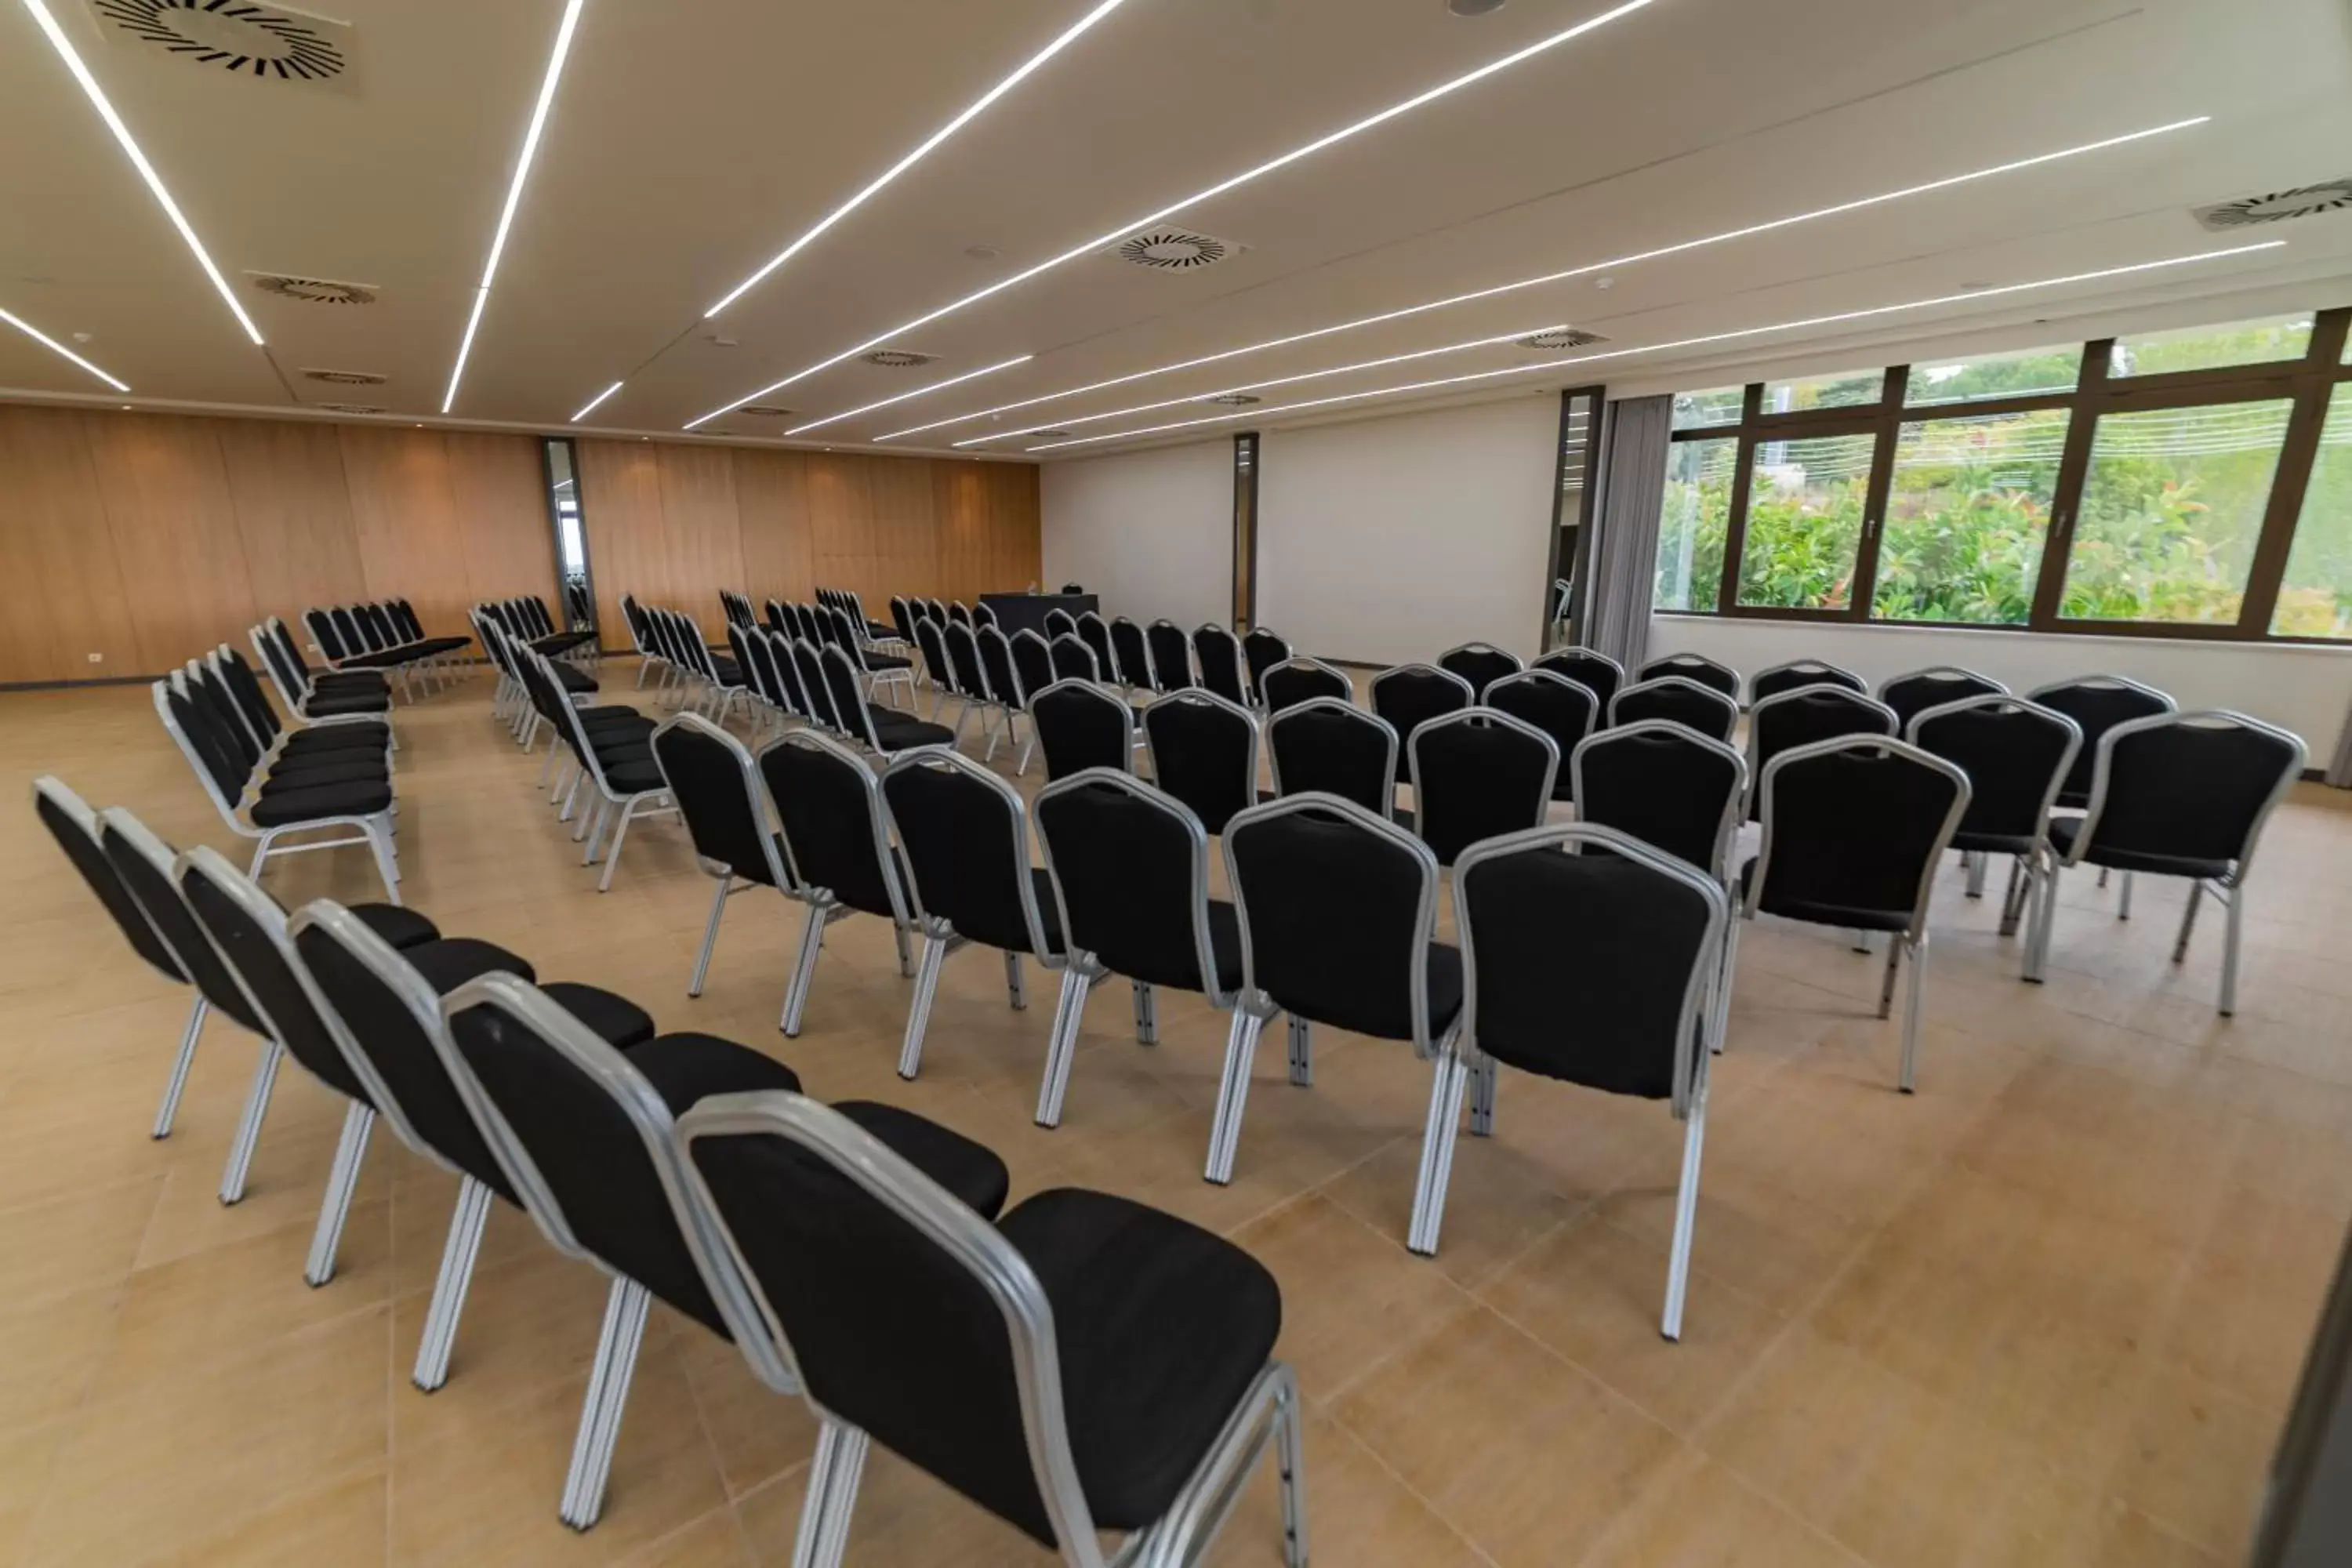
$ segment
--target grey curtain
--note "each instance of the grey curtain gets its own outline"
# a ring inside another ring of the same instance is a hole
[[[1582,643],[1620,661],[1631,675],[1646,659],[1671,419],[1671,395],[1614,400],[1608,403],[1600,500],[1594,514],[1597,534],[1588,553],[1590,577],[1583,600]]]

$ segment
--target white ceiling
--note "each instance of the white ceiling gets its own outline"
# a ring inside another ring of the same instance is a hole
[[[1619,349],[2224,247],[2189,208],[2352,173],[2352,11],[2331,0],[1657,0],[1654,5],[1171,219],[1247,249],[1199,272],[1156,272],[1091,254],[892,342],[939,358],[917,371],[843,363],[761,400],[803,411],[790,422],[730,414],[701,434],[775,438],[787,427],[1025,353],[1024,364],[828,428],[801,443],[853,446],[905,427],[1512,279],[1601,260],[2202,114],[2207,125],[1708,248],[1296,344],[1003,416],[1006,431],[1563,321],[1604,332]],[[580,428],[660,434],[1142,215],[1607,9],[1611,0],[1515,0],[1484,18],[1455,18],[1440,0],[1130,0],[713,321],[703,310],[1084,14],[1093,0],[873,0],[831,7],[588,0],[451,419],[555,429],[611,381],[627,383]],[[433,423],[560,18],[563,0],[314,0],[343,22],[352,71],[333,85],[242,78],[108,32],[79,0],[47,0],[268,341],[251,346],[22,5],[0,0],[0,304],[131,384],[131,402],[267,410],[360,401]],[[1475,395],[1591,380],[1661,384],[1723,366],[2128,310],[2224,314],[2247,300],[2352,303],[2352,212],[2254,230],[2286,246],[2257,255],[1751,340],[1471,384]],[[1266,390],[1269,405],[1546,360],[1503,345]],[[25,336],[0,329],[0,395],[121,399]],[[365,308],[296,304],[252,290],[248,269],[372,283],[382,300]],[[887,443],[883,450],[939,450],[992,428],[984,420]],[[1089,436],[1221,413],[1194,406],[1079,426]],[[353,391],[304,380],[310,366],[382,372],[385,386]],[[1018,457],[1037,437],[970,448]]]

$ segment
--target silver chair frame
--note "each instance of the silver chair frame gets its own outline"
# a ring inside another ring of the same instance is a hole
[[[1957,713],[1992,709],[2022,712],[2063,727],[2068,738],[2037,809],[2033,845],[2026,856],[2013,857],[2009,883],[2003,897],[1998,934],[2006,937],[2015,933],[2021,918],[2025,925],[2021,979],[2039,984],[2043,889],[2057,872],[2056,858],[2049,837],[2049,826],[2056,799],[2082,744],[2080,725],[2067,715],[2005,692],[1977,694],[1929,708],[1915,715],[1904,738],[1911,744],[1933,752],[1921,738],[1924,724]],[[1968,897],[1980,897],[1985,875],[1985,856],[1965,854]]]
[[[749,809],[761,828],[761,842],[772,883],[785,898],[798,900],[798,885],[785,857],[780,854],[768,820],[771,814],[768,794],[749,747],[720,726],[697,714],[682,712],[663,722],[651,735],[651,749],[679,812],[681,823],[689,826],[682,800],[662,761],[661,738],[679,729],[722,744],[738,761]],[[696,850],[697,867],[715,880],[714,894],[687,993],[691,999],[701,994],[728,900],[737,893],[761,885],[755,880],[739,880],[736,868],[706,856]]]
[[[1466,682],[1468,679],[1449,668],[1443,661],[1457,654],[1498,655],[1512,660],[1516,668],[1509,674],[1524,673],[1528,668],[1527,662],[1509,650],[1482,640],[1475,639],[1443,650],[1433,662],[1433,667],[1456,675]],[[1474,690],[1474,701],[1484,702],[1484,688]]]
[[[1352,705],[1355,693],[1353,680],[1344,670],[1313,656],[1295,655],[1265,668],[1260,679],[1261,684],[1279,671],[1293,670],[1315,672],[1336,679],[1343,689],[1336,696]],[[1327,693],[1317,699],[1304,699],[1288,706],[1300,706],[1306,701],[1332,699],[1335,695]],[[1268,721],[1280,710],[1267,709]],[[1261,706],[1266,707],[1262,688],[1260,693]]]
[[[1695,668],[1713,669],[1731,678],[1731,690],[1724,693],[1737,703],[1738,692],[1745,688],[1743,679],[1738,671],[1722,662],[1695,652],[1685,651],[1660,656],[1647,661],[1635,673],[1636,683],[1672,675],[1692,679],[1686,672]],[[1706,686],[1706,682],[1695,680],[1696,684]]]
[[[1759,683],[1769,678],[1791,672],[1814,671],[1825,679],[1806,680],[1769,695],[1776,696],[1818,685],[1837,686],[1866,697],[1872,696],[1869,683],[1855,672],[1822,659],[1807,658],[1780,662],[1752,672],[1747,679],[1746,689],[1750,694],[1748,705],[1751,709],[1757,702],[1769,699],[1753,696]]]

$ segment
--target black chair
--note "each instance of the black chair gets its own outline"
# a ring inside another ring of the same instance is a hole
[[[1026,683],[1012,640],[994,624],[979,628],[975,638],[986,691],[991,702],[1003,717],[1003,737],[1009,745],[1016,734],[1016,721],[1027,713],[1030,689]],[[1033,723],[1031,737],[1020,746],[1015,773],[1024,773],[1034,735]],[[982,761],[992,761],[998,737],[991,732]],[[1050,658],[1046,668],[1050,676]]]
[[[520,654],[542,709],[554,723],[576,766],[559,821],[577,817],[572,838],[583,843],[582,866],[594,865],[601,850],[605,862],[597,890],[609,891],[630,826],[638,820],[674,814],[676,808],[649,746],[654,721],[624,707],[583,710],[572,705],[556,689],[550,662],[523,649]],[[593,785],[593,794],[586,800],[579,798],[583,787]],[[613,833],[608,845],[604,837],[608,826]]]
[[[2245,877],[2267,816],[2300,776],[2307,753],[2299,736],[2238,713],[2212,710],[2162,713],[2112,725],[2100,739],[2086,815],[2052,820],[2048,837],[2063,868],[2087,863],[2119,871],[2188,878],[2191,887],[2171,959],[2183,961],[2202,895],[2209,890],[2228,910],[2218,1005],[2221,1016],[2235,1015]],[[2045,889],[2032,975],[2042,973],[2057,902],[2055,870]]]
[[[2027,692],[2027,700],[2069,717],[2080,727],[2084,742],[2061,789],[2057,805],[2062,808],[2087,808],[2100,743],[2107,731],[2122,723],[2177,711],[2179,704],[2168,694],[2124,676],[2092,675],[2042,685]],[[2129,873],[2126,873],[2123,910],[2128,912]]]
[[[915,662],[911,657],[886,651],[876,643],[869,624],[853,609],[835,607],[826,612],[828,640],[844,650],[866,679],[867,690],[878,697],[885,686],[903,685],[909,704],[914,700]],[[963,628],[968,635],[970,627],[968,621]]]
[[[1076,617],[1076,634],[1094,657],[1099,679],[1118,679],[1118,664],[1115,647],[1109,626],[1097,612],[1088,611]]]
[[[1265,1025],[1280,1013],[1289,1015],[1289,1081],[1304,1087],[1312,1081],[1311,1026],[1318,1022],[1378,1038],[1408,1041],[1424,1060],[1450,1040],[1461,1009],[1462,975],[1459,951],[1434,939],[1440,868],[1431,847],[1402,828],[1337,795],[1292,795],[1253,807],[1227,825],[1223,850],[1244,944],[1244,988],[1235,1004],[1204,1174],[1220,1185],[1231,1180],[1256,1044]]]
[[[962,601],[952,601],[947,606],[947,618],[950,625],[961,625],[969,628],[972,624],[971,611]]]
[[[1559,648],[1538,658],[1533,667],[1574,680],[1592,692],[1599,706],[1596,725],[1612,721],[1607,718],[1612,700],[1625,682],[1623,667],[1618,660],[1595,650],[1580,647]]]
[[[1841,685],[1826,684],[1789,689],[1763,699],[1750,710],[1748,745],[1750,775],[1759,792],[1763,776],[1774,756],[1796,747],[1847,735],[1877,735],[1892,738],[1899,734],[1895,716],[1884,704]],[[1761,819],[1760,795],[1750,802],[1750,819]]]
[[[1542,824],[1561,760],[1559,745],[1544,731],[1494,708],[1474,707],[1437,717],[1416,727],[1407,743],[1409,771],[1414,790],[1416,830],[1442,865],[1449,867],[1470,844]]]
[[[1059,637],[1078,635],[1076,619],[1067,611],[1057,607],[1047,610],[1042,619],[1042,634],[1049,642]]]
[[[769,809],[754,756],[740,740],[698,715],[683,713],[669,720],[653,733],[649,746],[690,837],[698,867],[715,881],[713,898],[686,994],[691,998],[701,994],[728,900],[739,892],[763,886],[793,900],[803,898],[782,838],[768,826]]]
[[[1127,616],[1122,616],[1111,620],[1108,627],[1113,655],[1110,666],[1119,682],[1130,691],[1155,691],[1160,689],[1153,670],[1150,644],[1142,627]]]
[[[1033,955],[1048,971],[1061,968],[1065,956],[1060,921],[1046,872],[1030,864],[1027,812],[1020,794],[993,773],[956,752],[925,751],[900,757],[883,772],[880,787],[887,825],[903,849],[903,887],[911,917],[924,940],[898,1069],[904,1079],[915,1079],[945,958],[970,943],[993,948],[1003,954],[1009,1004],[1017,1011],[1027,1005],[1021,958]]]
[[[1371,679],[1369,691],[1372,711],[1390,724],[1400,738],[1400,754],[1397,760],[1397,783],[1409,783],[1410,745],[1413,730],[1427,721],[1475,705],[1476,694],[1465,679],[1426,664],[1406,664],[1385,670]]]
[[[1293,651],[1287,641],[1265,626],[1255,626],[1240,641],[1251,704],[1264,707],[1262,682],[1265,671],[1292,658]]]
[[[1009,737],[1015,706],[993,685],[981,642],[981,633],[968,624],[951,623],[942,635],[959,689],[969,694],[954,728],[954,742],[960,744],[964,720],[977,709],[982,721],[981,738],[987,742],[987,754],[992,756],[998,739],[997,727],[1001,722]]]
[[[937,722],[947,700],[951,696],[968,707],[975,695],[961,687],[945,637],[946,623],[926,616],[917,623],[915,645],[920,656],[926,679],[935,691],[930,719]]]
[[[1171,620],[1161,617],[1145,628],[1155,689],[1163,693],[1184,689],[1193,684],[1192,641],[1182,628]]]
[[[1195,1562],[1215,1538],[1255,1458],[1271,1446],[1279,1464],[1286,1568],[1307,1564],[1300,1409],[1294,1373],[1271,1356],[1282,1313],[1275,1279],[1241,1249],[1194,1226],[1113,1195],[1065,1187],[1037,1194],[991,1226],[992,1209],[947,1189],[839,1114],[800,1097],[773,1092],[709,1099],[678,1121],[696,1197],[752,1300],[729,1307],[739,1345],[788,1368],[821,1423],[794,1561],[838,1563],[850,1531],[864,1458],[875,1440],[1071,1563],[1101,1563],[1098,1531],[1132,1532],[1114,1559],[1122,1563]]]
[[[1880,684],[1874,695],[1896,714],[1904,734],[1908,735],[1912,721],[1922,712],[1976,696],[2009,696],[2009,687],[1995,679],[1956,666],[1932,666],[1888,678]]]
[[[1056,680],[1049,644],[1039,633],[1025,628],[1011,635],[1008,640],[1015,670],[1019,678],[1021,690],[1031,699]]]
[[[758,752],[756,760],[781,826],[785,859],[809,910],[778,1027],[788,1037],[797,1037],[826,926],[852,913],[866,913],[891,921],[902,974],[911,976],[910,910],[903,890],[902,865],[888,841],[888,826],[877,776],[853,751],[836,740],[804,730],[785,735]]]
[[[1259,725],[1252,712],[1207,691],[1198,689],[1168,695],[1142,710],[1141,725],[1155,784],[1190,809],[1210,835],[1220,834],[1234,815],[1257,801]]]
[[[1821,660],[1801,659],[1771,666],[1756,672],[1749,679],[1748,700],[1751,710],[1756,704],[1784,692],[1823,684],[1867,695],[1868,684],[1855,673]]]
[[[1560,762],[1553,784],[1552,799],[1566,801],[1574,799],[1572,771],[1566,764],[1577,748],[1600,722],[1601,707],[1597,695],[1572,679],[1550,670],[1536,668],[1496,679],[1485,688],[1484,705],[1514,717],[1551,737]]]
[[[1637,673],[1636,679],[1646,681],[1665,676],[1681,676],[1737,700],[1741,683],[1738,672],[1705,656],[1686,652],[1665,656],[1644,664]]]
[[[1491,1137],[1499,1065],[1615,1094],[1667,1102],[1685,1131],[1660,1333],[1679,1340],[1696,1216],[1707,1096],[1709,994],[1726,973],[1720,952],[1729,923],[1727,898],[1721,882],[1614,829],[1580,824],[1538,828],[1483,843],[1464,856],[1454,871],[1465,990],[1460,1030],[1438,1058],[1408,1246],[1423,1256],[1435,1253],[1465,1087],[1472,1089],[1471,1131]],[[1572,1023],[1563,1027],[1563,1000],[1573,1007]]]
[[[1263,708],[1270,717],[1286,708],[1318,698],[1333,698],[1352,703],[1353,685],[1347,674],[1320,660],[1299,655],[1269,667],[1257,679]]]
[[[1385,721],[1339,698],[1319,698],[1280,710],[1267,722],[1265,732],[1276,797],[1319,792],[1334,795],[1411,829],[1412,815],[1394,806],[1398,744],[1395,731]]]
[[[1525,664],[1515,655],[1488,643],[1475,641],[1450,648],[1437,658],[1436,667],[1460,677],[1469,684],[1477,700],[1483,702],[1487,687],[1496,680],[1521,672]]]
[[[1744,873],[1743,916],[1764,912],[1816,924],[1889,934],[1888,955],[1877,1016],[1888,1016],[1899,960],[1907,949],[1912,957],[1898,1082],[1902,1093],[1912,1093],[1928,947],[1927,917],[1935,870],[1966,811],[1970,793],[1968,775],[1954,764],[1902,742],[1870,734],[1848,734],[1780,751],[1766,765],[1759,788],[1763,832],[1760,852]],[[1785,703],[1812,694],[1802,690],[1767,700]]]
[[[1062,679],[1032,694],[1029,709],[1034,739],[1045,752],[1047,783],[1096,767],[1131,769],[1135,720],[1131,705],[1087,679]]]
[[[1053,678],[1056,681],[1077,679],[1098,684],[1102,679],[1102,668],[1094,652],[1084,640],[1073,634],[1061,634],[1053,637],[1048,646]]]
[[[2000,693],[1980,693],[1923,710],[1912,719],[1906,738],[1913,744],[1959,767],[1970,778],[1971,800],[1952,841],[1969,865],[1968,895],[1980,897],[1984,861],[1994,853],[2012,856],[2011,872],[2003,900],[1999,934],[2012,934],[2022,913],[2033,919],[2025,939],[2030,968],[2038,924],[2042,885],[2055,868],[2048,831],[2054,797],[2080,744],[2080,730],[2064,715]]]
[[[833,712],[842,732],[881,756],[922,746],[956,744],[957,731],[866,699],[866,687],[848,650],[827,645],[819,657]],[[952,628],[969,636],[969,627]]]
[[[307,722],[352,717],[371,717],[388,721],[392,700],[380,684],[338,688],[307,681],[299,665],[289,658],[268,623],[249,628],[248,637],[289,716]]]
[[[888,601],[893,633],[898,642],[910,648],[916,646],[916,617],[911,605],[905,596],[893,595]]]
[[[1644,720],[1596,732],[1577,747],[1570,759],[1580,820],[1619,831],[1695,866],[1721,881],[1727,878],[1728,855],[1748,785],[1746,758],[1729,745],[1665,720]]]
[[[1608,706],[1609,727],[1660,721],[1675,722],[1709,739],[1728,744],[1740,717],[1737,700],[1718,689],[1681,676],[1663,676],[1622,687]]]
[[[1195,629],[1191,637],[1199,669],[1199,684],[1213,693],[1242,706],[1250,706],[1247,674],[1241,645],[1229,629],[1213,621]]]
[[[984,603],[975,602],[971,608],[971,626],[975,631],[989,629],[1001,629],[999,617],[994,608]]]

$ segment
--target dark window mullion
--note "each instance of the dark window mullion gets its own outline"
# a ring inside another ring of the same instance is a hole
[[[2265,513],[2252,560],[2236,631],[2241,637],[2256,640],[2267,637],[2329,408],[2332,380],[2316,374],[2307,375],[2296,394],[2273,474]]]
[[[2042,563],[2028,623],[2030,629],[2054,630],[2084,485],[2086,478],[2099,402],[2106,384],[2113,339],[2091,341],[2085,344],[2080,379],[2053,488],[2052,510],[2044,534]]]
[[[1858,542],[1849,598],[1848,617],[1860,623],[1871,620],[1880,551],[1890,499],[1895,452],[1903,418],[1902,404],[1907,385],[1909,364],[1889,366],[1885,374],[1885,399],[1878,419],[1870,478],[1866,487],[1863,533]]]
[[[1737,437],[1734,468],[1728,503],[1722,576],[1716,603],[1716,614],[1730,614],[1738,608],[1739,574],[1744,546],[1750,487],[1750,475],[1758,436],[1751,426],[1741,428]],[[1748,388],[1751,405],[1760,392],[1760,383]]]

